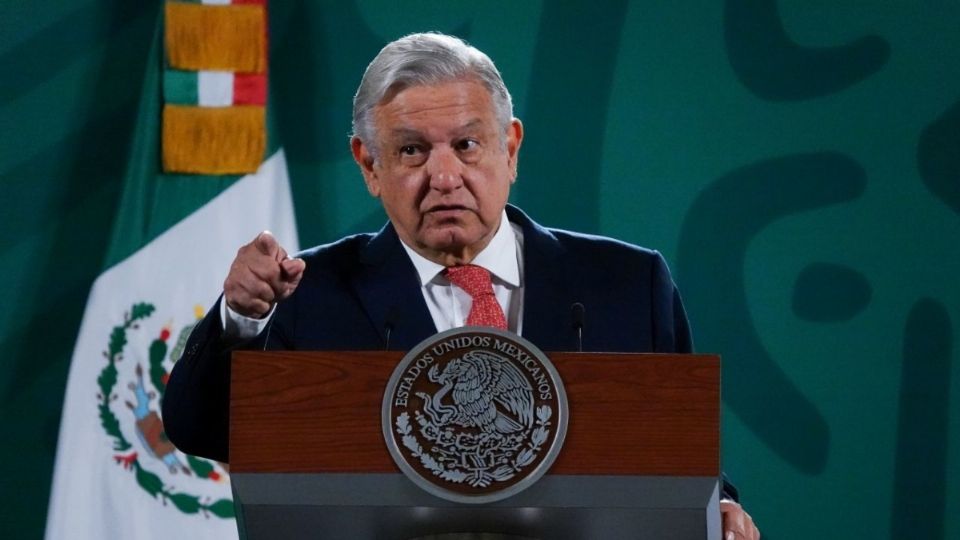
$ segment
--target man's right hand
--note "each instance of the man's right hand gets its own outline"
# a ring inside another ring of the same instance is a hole
[[[239,249],[224,283],[224,296],[228,306],[238,314],[252,318],[262,318],[269,313],[275,303],[289,297],[297,287],[302,277],[306,264],[301,258],[291,259],[269,231],[263,231],[252,241]]]

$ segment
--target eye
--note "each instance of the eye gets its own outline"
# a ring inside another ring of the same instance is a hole
[[[479,142],[473,139],[463,139],[456,142],[454,146],[455,149],[460,152],[471,152],[475,151],[479,149]]]
[[[413,143],[400,145],[397,152],[398,158],[400,163],[407,166],[420,166],[426,161],[429,151],[429,147],[420,143]]]
[[[422,149],[419,145],[405,145],[400,148],[399,152],[401,156],[415,156],[421,153]]]

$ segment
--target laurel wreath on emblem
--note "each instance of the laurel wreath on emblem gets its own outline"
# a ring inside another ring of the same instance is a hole
[[[550,422],[553,412],[550,406],[544,405],[536,408],[536,426],[527,440],[525,433],[504,434],[496,432],[483,432],[476,434],[463,433],[444,423],[438,423],[417,409],[414,413],[420,435],[433,444],[429,452],[425,452],[414,435],[408,412],[402,412],[396,419],[396,429],[405,447],[434,475],[453,483],[466,483],[474,487],[484,488],[495,482],[507,481],[535,460],[550,433]]]
[[[100,421],[105,433],[114,439],[113,448],[116,452],[124,452],[131,449],[132,445],[121,432],[119,421],[109,406],[118,396],[113,393],[118,380],[117,362],[123,361],[123,351],[127,344],[127,331],[140,329],[139,322],[150,317],[156,309],[152,304],[143,302],[134,304],[124,315],[123,323],[112,328],[107,349],[102,353],[108,362],[97,378],[100,391],[97,396]],[[136,451],[126,455],[116,454],[113,460],[128,470],[134,471],[137,484],[155,499],[159,498],[165,505],[169,502],[183,513],[190,514],[203,513],[206,517],[210,514],[223,518],[235,518],[234,506],[231,499],[206,500],[193,494],[175,491],[166,486],[159,475],[144,469]],[[162,364],[168,350],[169,329],[165,328],[158,337],[151,342],[149,349],[149,379],[162,400],[168,374]],[[173,461],[184,473],[215,481],[221,477],[212,462],[186,454],[186,465],[178,461]],[[147,408],[143,403],[132,404],[128,402],[128,406],[138,415],[138,428],[151,430],[151,439],[169,445],[158,418],[153,410],[141,416],[136,410]],[[145,395],[142,368],[138,365],[136,371],[139,383],[130,387],[138,394]],[[185,335],[182,331],[181,346]]]

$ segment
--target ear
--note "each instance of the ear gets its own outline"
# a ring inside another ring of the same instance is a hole
[[[354,136],[351,140],[351,152],[355,161],[359,167],[362,174],[369,193],[374,197],[379,197],[381,192],[379,178],[375,168],[375,161],[369,147],[358,137]]]
[[[507,128],[506,139],[506,146],[508,161],[508,165],[512,174],[511,183],[515,182],[518,174],[518,156],[523,137],[523,125],[519,119],[513,118],[510,124]]]

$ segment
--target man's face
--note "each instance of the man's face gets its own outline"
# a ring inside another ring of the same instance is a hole
[[[522,138],[522,125],[515,118],[505,130],[497,122],[490,94],[481,83],[471,80],[459,80],[432,86],[414,86],[397,93],[391,101],[378,105],[373,112],[376,134],[376,161],[367,142],[354,138],[351,144],[354,157],[361,168],[369,193],[380,198],[388,216],[404,242],[426,258],[445,265],[468,262],[487,245],[497,230],[510,188],[516,177],[517,154]]]

